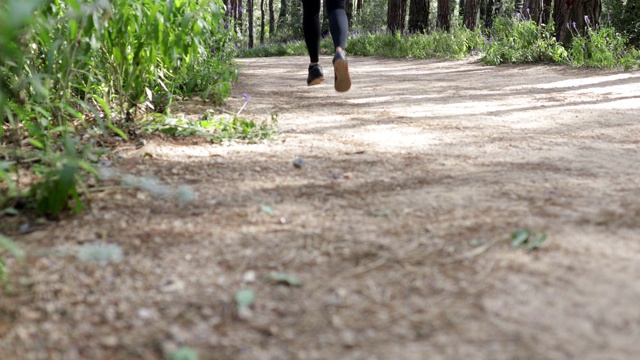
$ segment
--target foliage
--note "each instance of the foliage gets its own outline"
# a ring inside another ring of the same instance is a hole
[[[626,39],[616,32],[614,28],[601,28],[594,31],[588,27],[586,35],[583,36],[579,34],[574,35],[569,52],[569,56],[571,60],[571,64],[575,66],[584,66],[602,68],[614,68],[620,66],[627,68],[640,65],[640,58],[637,51],[628,51],[626,43]]]
[[[547,235],[543,233],[535,233],[528,229],[524,228],[523,229],[519,229],[512,232],[511,237],[512,241],[511,246],[515,248],[521,247],[527,250],[533,250],[541,247],[547,240]]]
[[[268,275],[267,278],[268,279],[273,282],[277,284],[281,284],[293,287],[298,287],[303,285],[302,281],[295,277],[291,275],[284,273],[279,273],[275,272]]]
[[[150,132],[154,132],[159,131],[172,136],[201,136],[213,142],[218,143],[231,140],[239,140],[252,142],[271,139],[276,136],[277,130],[275,127],[277,120],[273,115],[270,122],[258,122],[253,120],[240,118],[238,115],[216,115],[211,111],[202,116],[200,120],[194,121],[173,117],[159,117],[148,124],[145,129]]]
[[[24,250],[15,243],[7,237],[0,233],[0,249],[4,249],[8,251],[12,255],[21,262],[24,261],[25,255]],[[4,258],[0,257],[0,283],[5,283],[8,279],[8,272]]]
[[[512,18],[502,17],[495,20],[493,27],[490,31],[489,46],[486,53],[483,58],[485,63],[491,65],[498,65],[502,63],[556,62],[567,62],[567,52],[554,38],[555,31],[552,26],[538,26],[534,21],[528,20],[521,20]]]
[[[448,32],[434,32],[430,34],[392,35],[385,32],[358,34],[349,38],[347,42],[347,50],[349,54],[363,56],[381,56],[401,58],[448,58],[459,59],[469,55],[474,51],[481,50],[485,43],[479,31],[470,31],[460,27]],[[288,42],[290,43],[270,44],[241,51],[239,55],[243,57],[259,57],[297,55],[306,55],[307,51],[304,42],[300,41]],[[333,54],[333,43],[327,38],[321,42],[322,53]]]
[[[198,355],[196,351],[188,347],[181,347],[169,356],[169,360],[197,360],[199,359]]]
[[[603,8],[603,14],[607,15],[602,23],[609,27],[613,27],[616,31],[625,37],[630,45],[636,48],[640,48],[640,0],[605,0],[602,2]]]
[[[238,56],[246,58],[253,57],[287,56],[303,55],[307,55],[307,51],[305,43],[302,41],[297,40],[295,41],[276,43],[269,43],[262,45],[256,46],[250,49],[243,49],[238,52]]]
[[[567,49],[554,39],[554,30],[552,26],[537,25],[534,21],[501,17],[497,19],[490,33],[489,46],[483,58],[485,63],[491,65],[498,65],[504,63],[519,63],[546,62],[603,68],[613,68],[618,67],[629,68],[640,65],[640,58],[637,51],[626,46],[626,40],[612,28],[604,27],[594,30],[587,28],[587,32],[584,36],[575,31],[571,44]]]
[[[236,306],[238,311],[238,316],[242,319],[246,319],[252,316],[252,312],[251,307],[255,301],[256,295],[254,291],[249,289],[244,289],[236,292],[235,297]]]
[[[363,8],[361,12],[356,12],[356,13],[350,26],[356,36],[360,33],[367,33],[380,32],[386,28],[386,21],[388,5],[388,0],[369,0],[363,2]]]
[[[6,185],[0,186],[0,208],[19,195],[32,199],[39,214],[51,216],[68,209],[82,211],[81,183],[93,172],[91,161],[97,161],[102,150],[87,150],[98,137],[115,135],[124,139],[140,125],[134,121],[148,108],[163,112],[175,94],[186,96],[195,95],[220,103],[229,95],[231,82],[235,80],[237,71],[230,56],[233,38],[230,32],[223,29],[221,0],[185,1],[146,0],[133,2],[122,0],[69,1],[57,0],[8,0],[0,4],[0,99],[0,140],[7,148],[5,161],[0,164],[0,177]],[[38,182],[27,192],[21,191],[16,169],[27,166]],[[29,163],[23,163],[23,152],[36,151]]]

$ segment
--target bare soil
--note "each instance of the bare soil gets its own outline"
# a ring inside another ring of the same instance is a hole
[[[280,137],[268,143],[212,145],[203,141],[154,138],[140,150],[127,145],[115,150],[124,157],[111,170],[141,176],[153,176],[168,185],[188,184],[199,194],[195,201],[182,205],[174,197],[157,197],[139,190],[115,188],[93,194],[91,210],[49,225],[32,225],[33,232],[15,236],[31,253],[25,265],[9,262],[14,282],[0,300],[0,359],[164,359],[182,345],[197,350],[201,359],[635,359],[640,353],[640,72],[600,71],[551,66],[515,66],[487,67],[473,61],[410,61],[351,57],[352,88],[347,94],[334,92],[330,57],[322,57],[327,82],[314,88],[305,85],[307,58],[241,59],[241,77],[226,108],[239,110],[245,92],[252,98],[243,112],[265,118],[277,112]],[[104,265],[85,263],[70,255],[84,244],[96,241],[120,244],[125,255],[121,262]],[[510,246],[510,232],[523,227],[549,235],[543,248],[531,251]],[[242,288],[256,291],[251,316],[239,317],[233,296]],[[299,287],[279,284],[265,278],[274,271],[295,276],[304,283]],[[207,106],[202,104],[182,104],[182,110],[196,115]],[[292,165],[297,156],[305,161],[301,169]]]

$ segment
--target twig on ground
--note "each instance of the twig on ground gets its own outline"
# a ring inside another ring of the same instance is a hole
[[[475,249],[457,256],[452,257],[445,259],[439,260],[438,263],[450,264],[455,262],[467,260],[483,253],[488,250],[488,249],[499,241],[499,239],[496,239],[485,244]]]

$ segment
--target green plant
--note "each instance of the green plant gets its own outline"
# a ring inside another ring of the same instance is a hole
[[[442,58],[459,59],[469,55],[473,52],[482,50],[485,43],[479,31],[470,31],[461,27],[455,27],[449,32],[436,31],[428,34],[393,35],[385,32],[356,35],[348,39],[347,48],[350,54],[364,56],[381,56],[401,58]]]
[[[595,29],[587,28],[587,33],[583,36],[576,31],[569,49],[569,57],[572,65],[577,66],[584,66],[602,68],[614,68],[620,66],[627,68],[631,67],[640,60],[634,56],[634,52],[628,50],[625,38],[614,30],[616,29],[609,27]]]
[[[566,63],[568,56],[566,51],[555,39],[553,26],[539,26],[533,21],[514,18],[501,17],[496,19],[490,32],[489,45],[483,57],[483,61],[487,64],[492,65],[498,65],[504,63],[554,62],[559,63]]]
[[[30,199],[39,214],[51,216],[67,210],[80,211],[83,207],[83,183],[93,171],[91,162],[98,160],[103,151],[92,144],[104,136],[118,136],[125,139],[142,125],[134,121],[150,108],[163,113],[175,94],[186,96],[196,95],[219,104],[229,95],[230,85],[236,79],[237,71],[230,56],[234,35],[225,29],[220,9],[224,6],[221,0],[204,0],[195,2],[183,0],[145,0],[133,2],[122,0],[46,0],[7,0],[0,2],[0,143],[4,148],[5,161],[0,164],[0,207],[19,197]],[[36,183],[28,192],[23,190],[17,174],[17,167],[29,169],[26,183]]]
[[[197,352],[192,349],[188,347],[181,347],[169,356],[169,360],[198,360],[199,358]]]
[[[75,213],[80,213],[83,209],[83,203],[80,197],[84,177],[86,173],[90,174],[97,178],[97,174],[93,166],[78,156],[81,153],[77,147],[78,143],[66,135],[63,139],[64,152],[60,153],[52,152],[48,158],[44,159],[47,166],[41,181],[35,184],[30,191],[30,197],[35,200],[35,207],[38,214],[49,216],[54,216],[65,210],[70,209]]]
[[[516,248],[520,247],[525,249],[530,250],[536,249],[540,247],[545,243],[547,239],[547,235],[543,233],[535,233],[528,229],[524,228],[523,229],[519,229],[512,232],[511,237],[512,240],[511,245],[512,247]]]
[[[272,116],[271,121],[267,122],[258,122],[253,120],[240,118],[236,115],[222,114],[215,114],[212,110],[202,115],[201,119],[193,121],[185,119],[170,117],[161,117],[154,120],[146,126],[146,130],[150,132],[159,131],[172,136],[199,136],[204,137],[213,142],[218,143],[231,140],[239,140],[252,142],[271,139],[277,134],[277,130],[275,126],[277,123],[276,117]]]
[[[21,247],[4,235],[0,234],[0,248],[6,250],[17,259],[21,262],[24,261],[25,254]],[[6,262],[4,257],[0,257],[0,283],[6,283],[9,274],[6,266]]]

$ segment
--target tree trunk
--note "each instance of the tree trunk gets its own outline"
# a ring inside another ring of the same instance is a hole
[[[280,0],[280,9],[278,18],[277,29],[279,31],[281,30],[286,22],[287,8],[287,0]]]
[[[242,0],[235,0],[235,6],[236,12],[235,10],[236,16],[236,33],[238,34],[242,34],[242,24],[243,26],[242,17],[243,13],[244,15],[244,10],[242,7]]]
[[[523,15],[525,19],[532,20],[538,24],[542,24],[543,8],[543,0],[524,0],[523,5]]]
[[[436,25],[437,29],[444,31],[449,31],[451,26],[450,19],[450,5],[449,0],[438,0],[437,5],[437,18]]]
[[[348,21],[350,23],[352,22],[354,11],[354,5],[353,0],[346,0],[345,3],[345,9]]]
[[[260,27],[260,44],[264,44],[265,26],[265,12],[264,10],[265,0],[260,0],[260,16],[261,20]]]
[[[464,15],[466,4],[466,0],[459,0],[458,7],[458,20],[460,19],[464,19]]]
[[[395,32],[403,33],[405,29],[405,25],[407,2],[406,0],[388,0],[388,6],[387,29],[393,34],[397,33]]]
[[[426,33],[428,30],[429,10],[430,8],[429,0],[410,0],[408,30],[411,33]]]
[[[322,1],[323,5],[322,14],[321,29],[321,33],[323,38],[329,36],[329,31],[330,33],[329,26],[328,17],[327,4],[327,0]]]
[[[268,1],[269,13],[269,38],[271,39],[273,36],[275,32],[275,15],[274,0],[270,0]]]
[[[551,15],[552,1],[554,0],[543,0],[542,22],[542,24],[549,24],[551,20]]]
[[[599,21],[601,12],[601,0],[556,0],[554,8],[554,19],[556,26],[556,40],[566,46],[570,45],[573,36],[577,33],[584,35],[588,27],[594,29],[599,25]]]
[[[494,19],[496,17],[504,12],[504,0],[488,0],[486,4],[486,11],[487,13],[484,25],[485,25],[485,28],[490,29],[493,25]]]
[[[466,0],[465,5],[463,21],[465,27],[472,31],[476,28],[478,12],[481,0]]]
[[[253,49],[254,45],[254,32],[253,11],[253,0],[247,0],[247,5],[248,27],[248,47]]]
[[[356,9],[357,13],[361,13],[363,9],[363,0],[357,0],[356,3]]]
[[[518,16],[521,16],[523,12],[524,4],[524,0],[515,0],[515,4],[514,8],[515,12]]]

